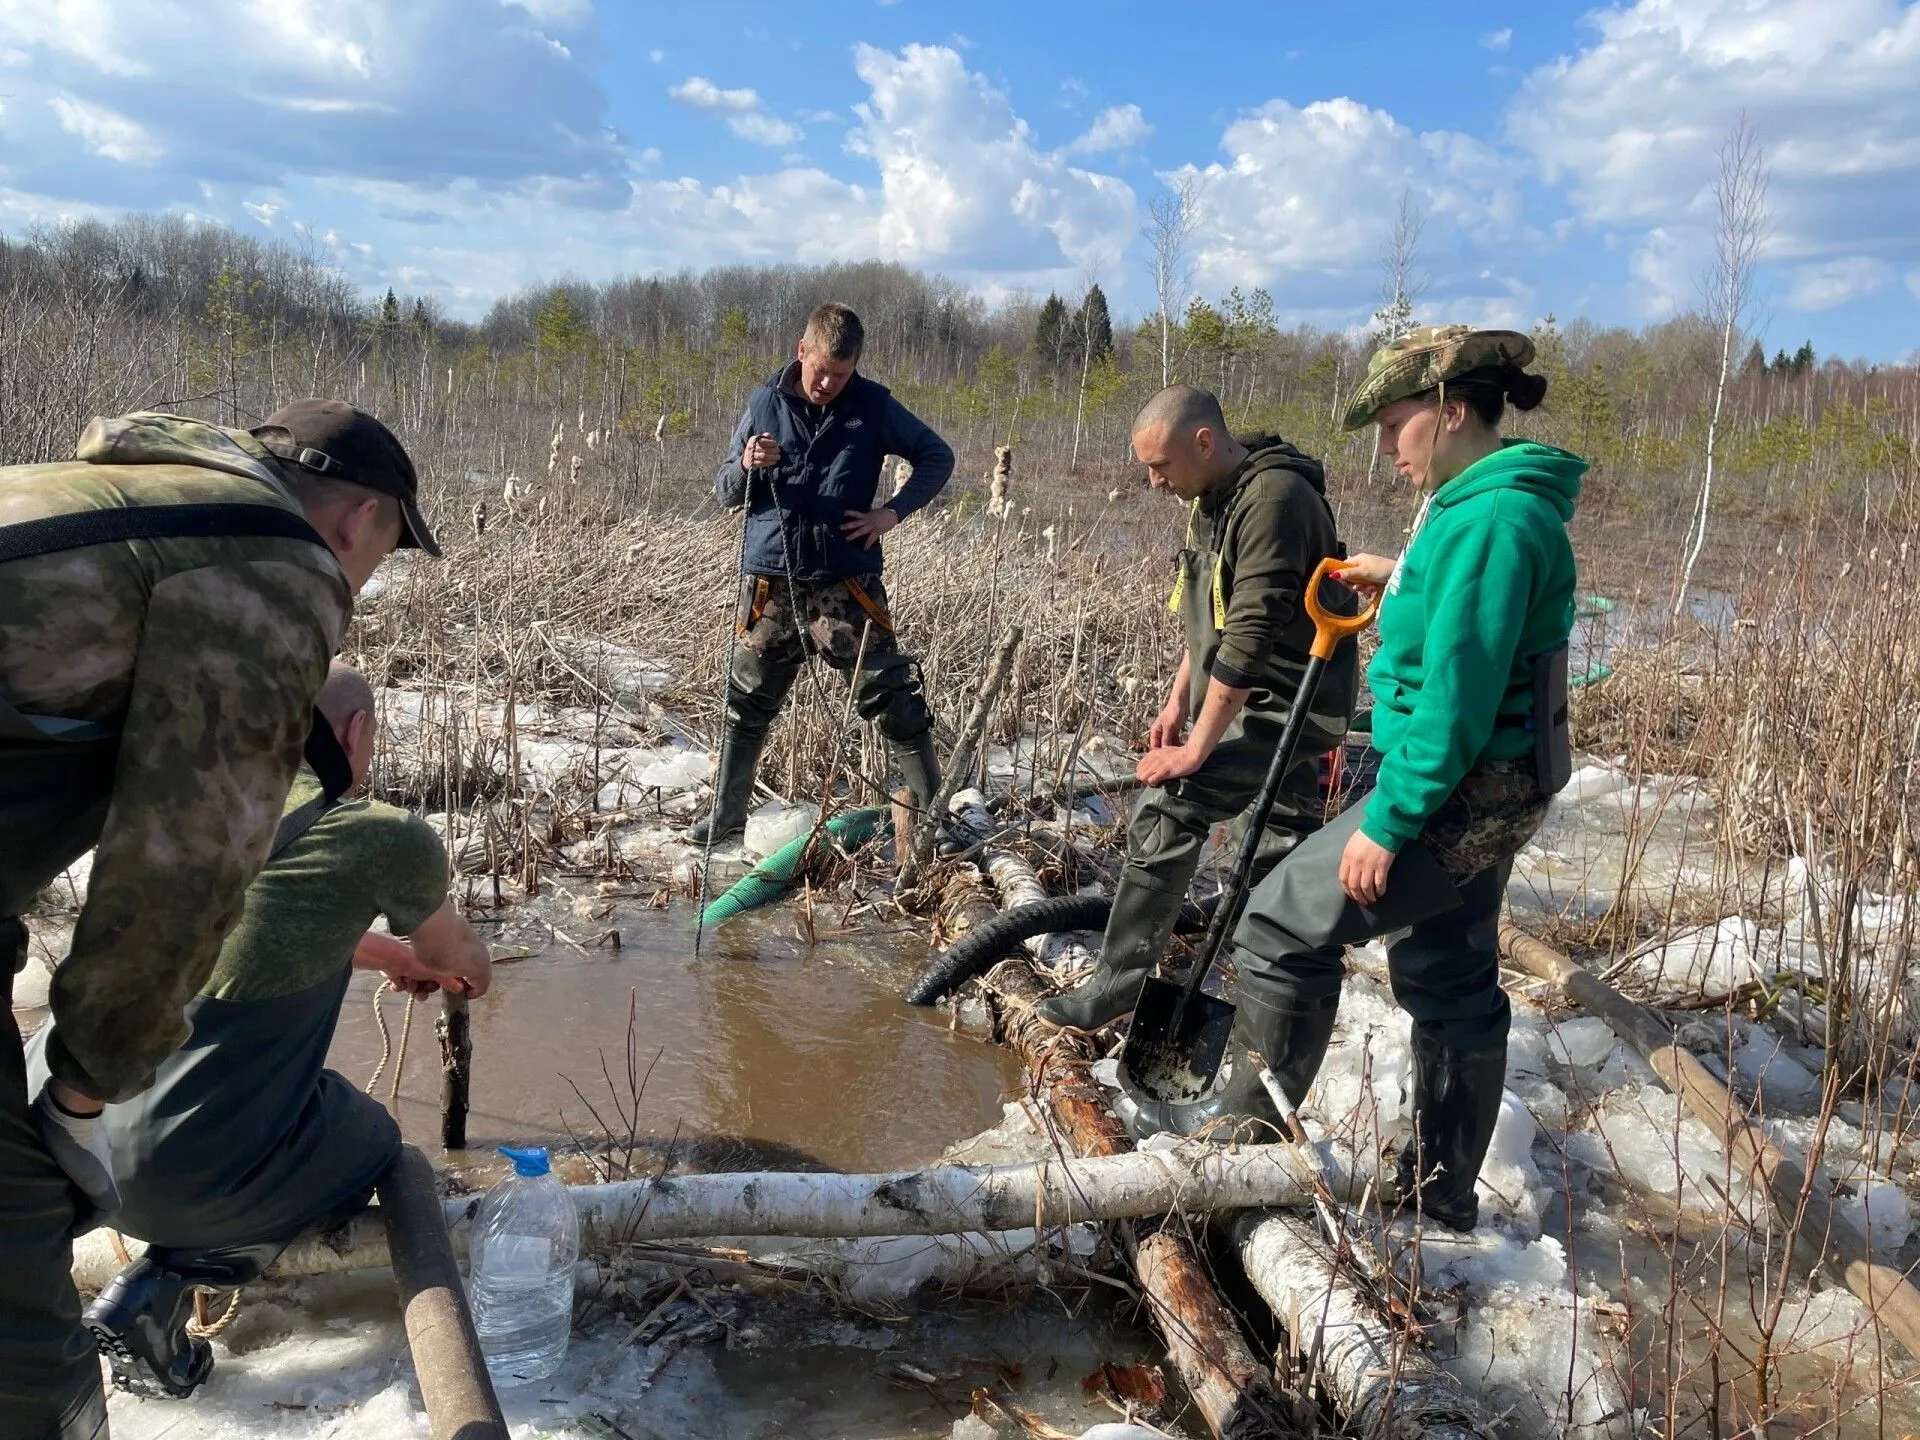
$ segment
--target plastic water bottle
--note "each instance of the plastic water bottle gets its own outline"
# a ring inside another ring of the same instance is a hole
[[[495,1184],[483,1200],[474,1225],[470,1251],[469,1295],[480,1345],[493,1381],[504,1388],[546,1379],[559,1367],[567,1351],[572,1320],[574,1274],[579,1244],[578,1217],[565,1186],[550,1170],[548,1151],[542,1148],[518,1149],[502,1147],[500,1153],[512,1161],[516,1172]]]

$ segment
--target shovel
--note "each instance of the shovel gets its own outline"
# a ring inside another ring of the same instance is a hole
[[[1257,800],[1229,883],[1211,918],[1199,956],[1188,978],[1180,984],[1149,976],[1143,985],[1119,1060],[1121,1077],[1128,1087],[1170,1104],[1189,1104],[1205,1096],[1216,1076],[1233,1027],[1234,1006],[1200,992],[1242,911],[1256,854],[1279,790],[1292,764],[1323,672],[1340,641],[1360,633],[1373,621],[1379,605],[1377,593],[1357,616],[1331,615],[1320,602],[1320,586],[1346,562],[1330,557],[1319,563],[1303,592],[1304,607],[1316,630],[1309,661]]]

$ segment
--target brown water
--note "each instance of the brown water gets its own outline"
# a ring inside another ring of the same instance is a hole
[[[928,953],[916,935],[863,929],[859,948],[835,940],[805,946],[785,905],[743,916],[708,934],[695,960],[688,907],[660,911],[620,899],[593,903],[593,918],[544,904],[503,924],[479,927],[497,956],[537,951],[533,958],[497,966],[493,990],[472,1006],[473,1072],[468,1156],[486,1170],[495,1145],[565,1142],[564,1136],[626,1129],[629,1022],[639,1071],[652,1067],[640,1099],[638,1133],[649,1152],[661,1153],[679,1136],[679,1158],[697,1168],[881,1170],[914,1166],[999,1121],[1002,1103],[1019,1089],[1019,1066],[1005,1051],[948,1032],[942,1012],[910,1008],[898,997]],[[438,1057],[431,1001],[416,1006],[398,1112],[406,1136],[440,1161]],[[356,1083],[365,1083],[382,1052],[369,1001],[379,977],[356,974],[328,1061]],[[383,1004],[398,1047],[403,1002],[389,995]],[[553,935],[545,914],[586,951]],[[619,950],[592,940],[617,929]],[[391,1068],[376,1090],[387,1095]]]

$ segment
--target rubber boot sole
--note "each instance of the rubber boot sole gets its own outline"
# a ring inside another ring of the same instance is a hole
[[[204,1363],[195,1365],[192,1379],[182,1387],[163,1379],[144,1358],[136,1352],[120,1334],[102,1325],[89,1321],[86,1326],[100,1352],[108,1358],[113,1388],[144,1398],[183,1399],[190,1397],[210,1377],[213,1359],[210,1346],[199,1352],[204,1356]]]

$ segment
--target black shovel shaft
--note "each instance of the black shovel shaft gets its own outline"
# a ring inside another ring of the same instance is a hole
[[[1291,768],[1326,662],[1315,656],[1309,660],[1254,808],[1229,883],[1214,911],[1198,959],[1182,989],[1168,1033],[1177,1033],[1192,998],[1199,993],[1244,908],[1251,871],[1267,824],[1282,784]]]

